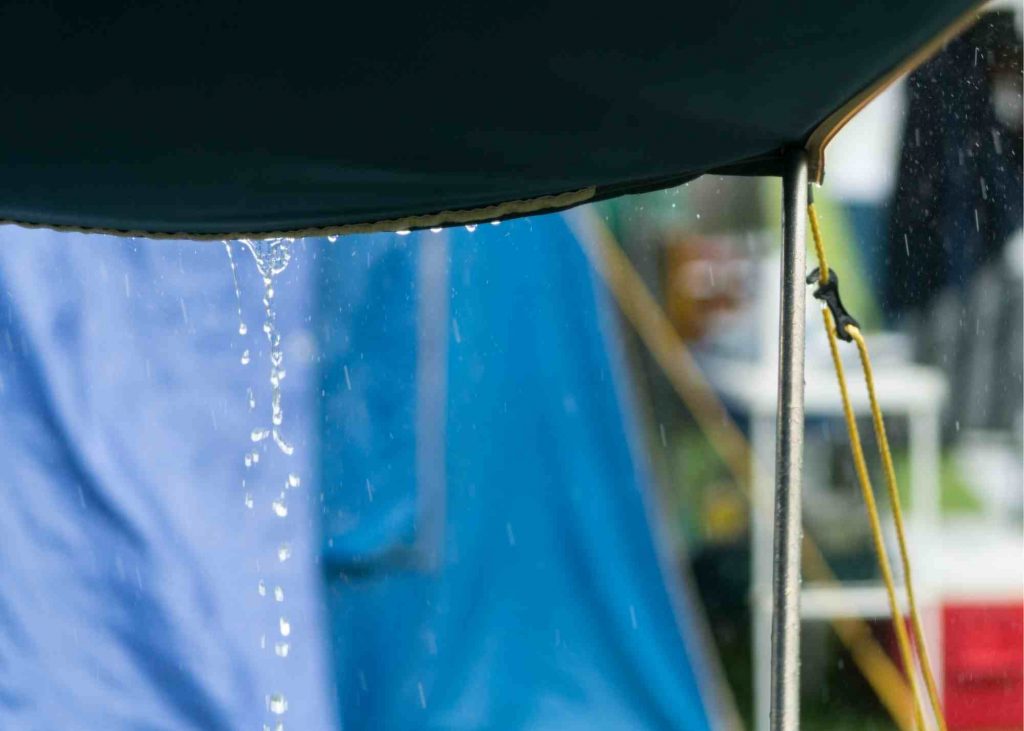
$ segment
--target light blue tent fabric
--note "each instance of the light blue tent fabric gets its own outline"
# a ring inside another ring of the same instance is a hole
[[[609,731],[698,730],[709,728],[706,661],[694,637],[693,619],[654,537],[652,480],[646,467],[611,307],[562,217],[547,216],[464,230],[344,239],[322,259],[321,337],[323,346],[323,450],[325,554],[340,710],[346,731],[394,730]],[[441,405],[423,398],[422,383],[437,383],[439,369],[448,394]]]
[[[320,592],[308,491],[315,486],[311,334],[309,325],[311,252],[297,243],[292,266],[278,280],[275,297],[285,346],[284,431],[296,446],[291,459],[265,447],[259,464],[246,471],[242,456],[251,449],[250,430],[270,422],[267,349],[262,324],[261,286],[251,255],[234,245],[248,335],[241,337],[232,276],[224,246],[215,243],[143,242],[0,227],[0,520],[0,729],[23,731],[255,730],[275,721],[265,696],[280,691],[287,697],[286,728],[320,731],[335,728],[323,652]],[[299,473],[304,484],[289,495],[290,515],[282,521],[270,509],[289,472]],[[282,660],[273,651],[280,614],[291,622],[290,654]],[[257,595],[258,578],[284,588],[285,603]],[[282,541],[290,541],[293,557],[280,564],[274,553]],[[252,364],[239,363],[244,347],[252,350]],[[247,388],[253,387],[257,408],[249,411]],[[254,493],[254,509],[244,507],[244,491]]]

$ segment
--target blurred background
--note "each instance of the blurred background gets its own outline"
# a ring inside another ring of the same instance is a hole
[[[844,302],[869,334],[910,528],[918,591],[923,595],[950,728],[1021,728],[1022,565],[1021,318],[1021,59],[1019,6],[998,6],[931,61],[874,100],[830,143],[825,184],[814,193],[832,266],[841,277]],[[740,429],[753,460],[772,464],[777,323],[779,187],[776,181],[705,177],[681,188],[604,205],[601,212],[664,308],[730,420]],[[666,377],[641,338],[629,334],[637,377],[645,394],[648,439],[681,554],[699,590],[734,699],[748,724],[755,708],[764,719],[767,679],[750,668],[765,665],[769,627],[756,609],[768,601],[771,571],[770,497],[752,497],[729,464],[733,442],[713,424],[720,412],[705,405],[698,385]],[[810,728],[892,728],[876,686],[885,684],[876,668],[840,639],[834,620],[855,617],[867,621],[878,644],[895,658],[888,614],[848,445],[832,366],[817,304],[809,299],[808,318],[805,528],[844,585],[816,583],[805,566],[803,678],[804,723]],[[853,390],[864,389],[855,351],[844,355]],[[863,436],[872,433],[865,399],[856,407]],[[883,485],[877,454],[869,459],[874,485]]]
[[[0,529],[0,729],[764,729],[767,717],[781,186],[777,180],[708,176],[678,188],[606,202],[559,214],[463,228],[297,241],[160,243],[6,228],[0,235],[0,411],[3,415]],[[1022,17],[1019,4],[997,3],[942,52],[874,100],[829,145],[826,183],[814,192],[831,265],[841,277],[844,301],[868,335],[905,507],[917,586],[950,729],[1024,729],[1024,239],[1022,235]],[[801,712],[807,729],[911,729],[912,719],[817,302],[809,298],[804,526],[820,560],[804,563]],[[843,352],[875,488],[884,485],[855,351]]]

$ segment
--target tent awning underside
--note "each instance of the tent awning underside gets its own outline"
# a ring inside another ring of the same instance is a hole
[[[0,219],[23,224],[209,238],[291,232],[312,233],[463,223],[561,208],[588,200],[668,186],[707,172],[774,173],[784,147],[807,144],[815,130],[955,22],[972,4],[963,0],[839,3],[667,3],[642,0],[607,11],[588,3],[380,3],[360,4],[201,2],[115,4],[0,0],[5,111],[0,117]]]

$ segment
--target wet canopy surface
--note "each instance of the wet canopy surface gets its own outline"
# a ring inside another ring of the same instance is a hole
[[[734,0],[713,3],[636,1],[613,9],[582,2],[286,3],[203,1],[117,3],[25,0],[0,3],[0,62],[10,71],[1,83],[6,112],[0,116],[0,219],[27,223],[198,235],[264,233],[393,221],[447,211],[461,211],[545,196],[562,197],[455,217],[405,223],[420,225],[500,217],[675,183],[711,170],[774,171],[782,147],[803,142],[827,117],[920,49],[971,7],[965,0],[753,3]]]

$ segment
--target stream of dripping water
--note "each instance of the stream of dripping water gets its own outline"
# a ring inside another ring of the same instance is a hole
[[[249,435],[253,450],[245,452],[244,461],[247,471],[259,463],[262,444],[268,439],[287,457],[293,456],[294,448],[285,438],[282,432],[284,411],[282,406],[281,383],[286,376],[280,333],[278,329],[274,304],[276,278],[287,268],[291,258],[290,246],[292,239],[277,238],[262,240],[241,240],[253,256],[263,283],[262,303],[265,317],[262,329],[269,345],[271,400],[270,424],[253,427]],[[260,577],[257,587],[258,596],[271,599],[280,610],[276,629],[277,637],[271,644],[277,658],[288,658],[292,625],[284,613],[285,593],[283,586],[275,585],[269,589],[265,580]],[[266,709],[272,720],[262,726],[265,731],[284,731],[283,717],[288,710],[288,700],[282,692],[272,692],[265,697]],[[271,501],[270,508],[276,517],[283,519],[289,514],[287,493],[299,487],[302,481],[297,473],[290,472],[276,497]],[[240,292],[234,256],[229,242],[224,242],[230,262],[238,307],[240,336],[246,335],[247,330],[242,313]],[[285,541],[276,548],[276,560],[282,564],[290,559],[292,552],[291,545]],[[251,387],[246,391],[249,410],[254,411],[256,407],[255,390]],[[252,491],[245,491],[245,508],[254,509],[256,502]],[[249,349],[245,349],[241,358],[241,365],[247,365],[253,360]],[[267,646],[267,637],[263,635],[260,641],[263,648]]]
[[[248,330],[247,326],[244,321],[242,310],[240,288],[237,276],[236,264],[234,258],[231,246],[226,240],[224,244],[227,254],[231,271],[236,301],[236,307],[239,319],[239,326],[238,331],[239,335],[243,336],[247,334]],[[248,361],[243,360],[243,366]]]

